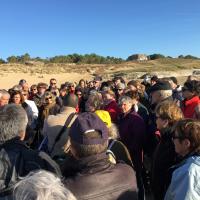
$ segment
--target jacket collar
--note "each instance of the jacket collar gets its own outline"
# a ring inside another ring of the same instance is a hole
[[[96,172],[104,170],[111,166],[112,164],[109,162],[108,157],[106,154],[106,152],[99,154],[90,156],[88,157],[83,158],[79,160],[78,159],[78,163],[81,168],[81,172],[84,173],[84,172],[91,173],[96,173]]]

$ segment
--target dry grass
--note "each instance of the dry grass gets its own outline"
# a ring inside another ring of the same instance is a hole
[[[9,74],[15,74],[17,80],[19,80],[18,74],[23,74],[23,78],[30,77],[34,80],[39,80],[43,81],[50,77],[58,77],[62,80],[62,76],[67,76],[71,80],[78,81],[77,78],[84,77],[88,78],[96,74],[101,75],[107,79],[114,77],[116,75],[120,75],[127,79],[131,79],[138,78],[142,75],[146,73],[157,74],[160,76],[180,76],[185,77],[191,74],[193,70],[200,69],[200,60],[180,59],[174,59],[166,58],[164,59],[160,59],[142,62],[132,61],[134,62],[127,62],[120,64],[77,64],[79,65],[73,64],[54,64],[52,63],[46,64],[39,62],[34,64],[30,63],[30,64],[26,63],[26,65],[22,64],[0,64],[0,77],[5,79],[7,75],[8,76],[6,80],[9,84]]]

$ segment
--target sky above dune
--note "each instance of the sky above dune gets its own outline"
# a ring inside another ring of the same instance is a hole
[[[38,57],[46,58],[58,55],[65,55],[75,53],[84,54],[95,53],[104,56],[112,56],[124,58],[136,53],[143,53],[147,54],[160,53],[169,56],[177,57],[179,55],[192,55],[200,57],[200,0],[132,0],[0,0],[0,58],[5,59],[12,55],[22,55],[28,52],[31,57]]]

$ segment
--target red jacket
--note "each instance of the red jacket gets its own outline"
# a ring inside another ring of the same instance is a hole
[[[116,123],[117,121],[118,114],[120,113],[120,110],[115,100],[114,100],[109,103],[109,104],[104,106],[104,110],[108,111],[111,117],[111,121]]]
[[[200,105],[200,100],[198,96],[194,96],[194,97],[188,100],[184,100],[183,102],[183,106],[182,110],[185,118],[194,118],[195,114],[195,108],[199,103]]]

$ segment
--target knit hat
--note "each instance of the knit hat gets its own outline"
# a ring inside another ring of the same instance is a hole
[[[95,113],[85,112],[86,113],[81,113],[76,119],[72,125],[69,131],[69,135],[72,141],[79,143],[79,144],[88,145],[102,144],[108,140],[108,129],[104,123]],[[101,137],[95,138],[96,137],[90,138],[88,138],[86,133],[93,132],[95,131],[99,132],[99,133]]]
[[[169,82],[167,81],[158,81],[156,84],[150,87],[149,92],[151,93],[155,91],[162,90],[172,90],[172,88]]]
[[[63,102],[63,106],[68,107],[70,107],[77,108],[78,104],[78,97],[74,94],[69,94],[65,96],[64,95]]]
[[[109,112],[104,110],[96,110],[95,112],[100,119],[105,123],[108,128],[112,127],[111,126],[111,118]]]

